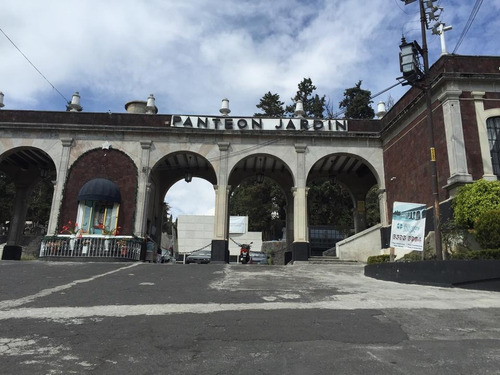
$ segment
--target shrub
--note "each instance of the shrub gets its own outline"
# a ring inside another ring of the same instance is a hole
[[[456,260],[500,260],[500,249],[488,249],[484,250],[473,250],[456,252],[451,255],[451,259]]]
[[[390,260],[390,255],[386,254],[382,254],[384,255],[370,256],[367,259],[367,264],[375,264],[389,262]]]
[[[402,262],[407,262],[422,261],[422,252],[418,251],[413,251],[411,252],[406,254],[399,260],[397,261]]]
[[[483,249],[493,249],[500,248],[500,209],[495,210],[487,211],[479,216],[474,225],[476,239]]]
[[[453,202],[454,216],[456,222],[459,226],[463,226],[467,228],[474,228],[474,223],[481,214],[487,211],[500,209],[500,181],[487,181],[482,179],[470,184],[466,185],[460,188]]]

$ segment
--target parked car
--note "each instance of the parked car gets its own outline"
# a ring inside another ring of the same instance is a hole
[[[268,258],[266,254],[262,252],[254,251],[250,251],[250,256],[251,260],[250,263],[257,264],[268,264]]]
[[[200,250],[192,252],[191,254],[186,257],[185,263],[188,264],[192,263],[205,264],[210,263],[211,257],[211,250],[209,249],[202,249],[204,250]]]
[[[167,263],[171,261],[172,259],[171,254],[170,256],[170,251],[167,249],[162,249],[162,250],[160,258],[160,263]]]

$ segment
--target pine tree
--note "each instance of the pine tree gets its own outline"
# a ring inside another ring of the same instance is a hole
[[[314,94],[316,87],[312,82],[311,78],[304,78],[298,85],[298,90],[295,97],[291,98],[294,103],[286,107],[286,114],[293,117],[295,110],[295,102],[299,100],[302,101],[305,113],[305,117],[312,118],[323,118],[325,110],[326,104],[326,98],[324,94],[321,98],[318,94]]]
[[[284,117],[284,111],[283,107],[284,103],[280,101],[280,96],[277,94],[273,94],[269,91],[260,99],[260,103],[255,106],[263,111],[263,113],[255,113],[255,116],[260,117]]]
[[[354,86],[356,87],[349,88],[344,91],[344,98],[339,104],[339,109],[345,109],[344,117],[350,119],[372,119],[375,115],[373,108],[369,105],[374,102],[371,99],[371,91],[361,89],[361,85],[362,81],[361,80]]]

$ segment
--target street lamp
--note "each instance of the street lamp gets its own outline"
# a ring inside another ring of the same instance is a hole
[[[417,42],[407,43],[403,38],[401,46],[400,61],[403,78],[407,79],[408,84],[419,88],[425,93],[426,107],[426,117],[428,129],[431,183],[434,202],[434,221],[435,243],[436,254],[438,261],[443,259],[441,238],[439,196],[437,171],[436,162],[436,154],[434,144],[434,128],[432,116],[432,105],[431,84],[429,74],[428,52],[426,36],[426,29],[429,28],[428,21],[425,10],[425,5],[432,10],[432,16],[428,19],[432,21],[438,21],[434,12],[435,8],[433,3],[437,0],[419,0],[422,42],[422,47],[419,46]],[[419,54],[423,61],[423,71],[420,71],[419,64]],[[406,5],[418,0],[402,0]]]
[[[407,43],[403,35],[400,47],[400,70],[403,74],[403,78],[408,81],[402,85],[409,84],[414,86],[417,82],[422,81],[424,75],[421,69],[419,61],[419,54],[421,54],[421,49],[416,41],[410,42],[412,43]]]

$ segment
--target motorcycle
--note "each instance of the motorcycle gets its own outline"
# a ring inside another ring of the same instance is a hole
[[[242,264],[246,264],[250,262],[250,249],[251,245],[253,242],[249,243],[251,244],[241,244],[240,247],[241,245],[239,260]]]

